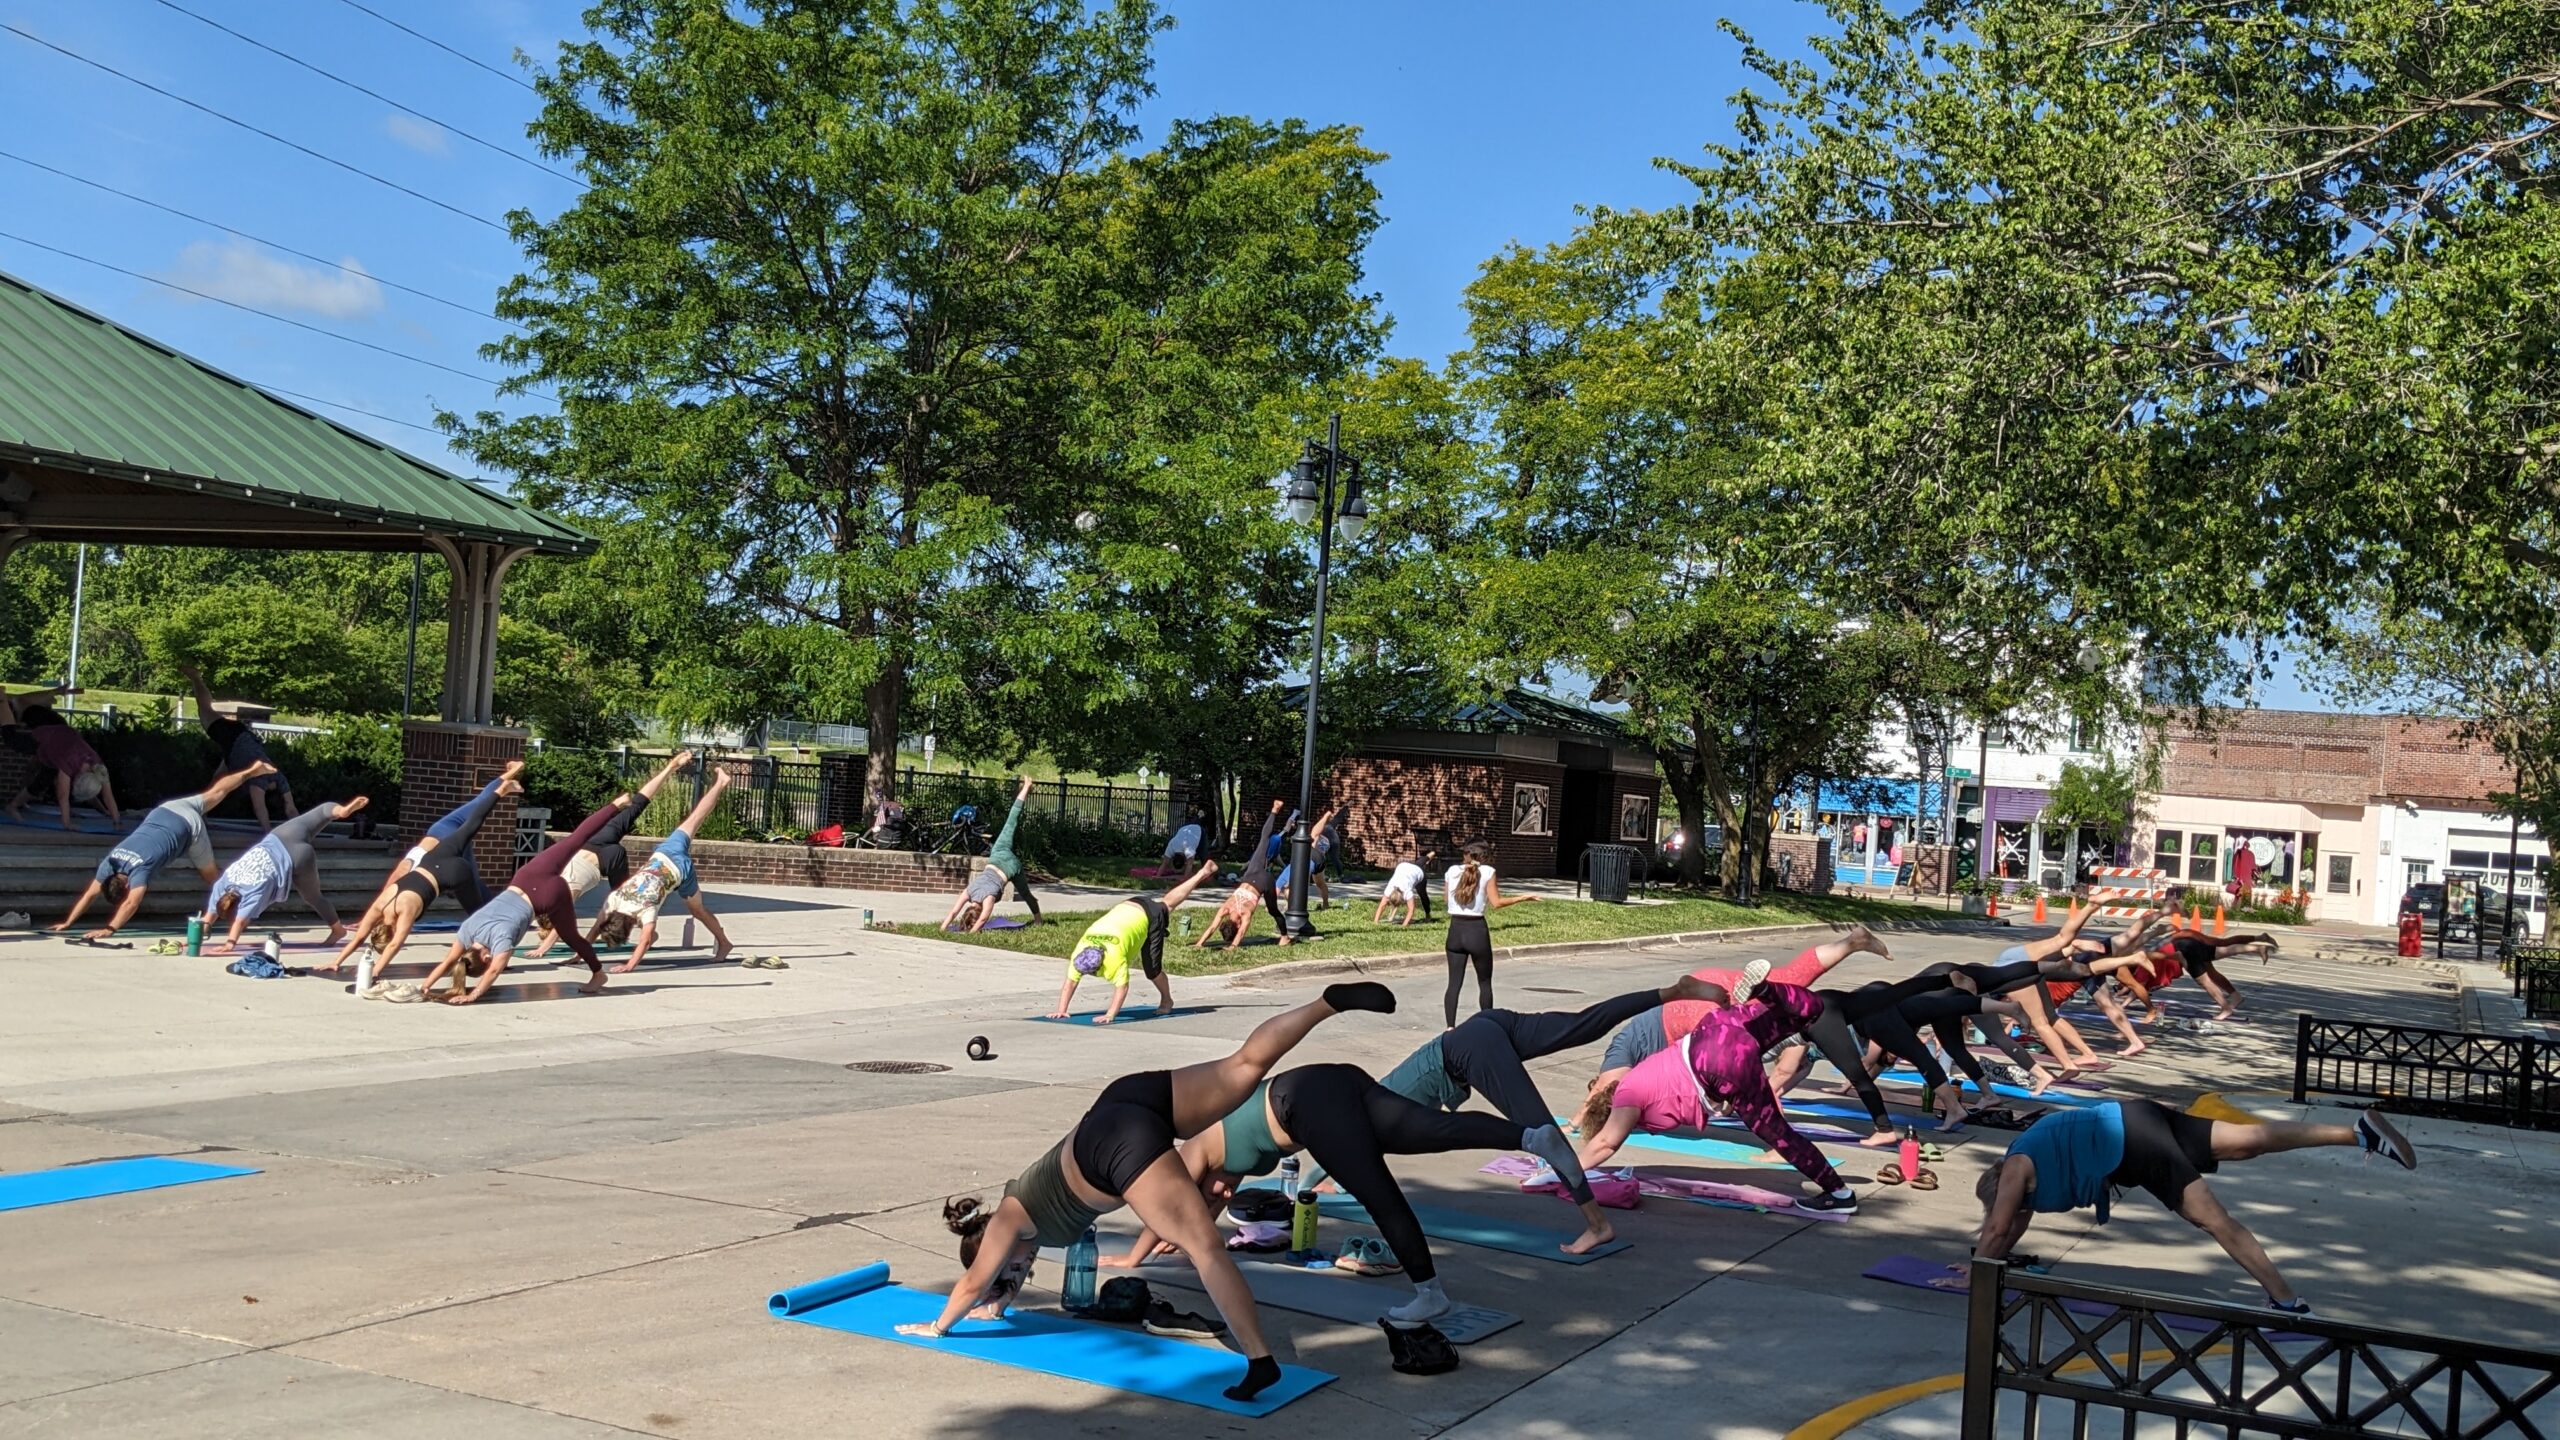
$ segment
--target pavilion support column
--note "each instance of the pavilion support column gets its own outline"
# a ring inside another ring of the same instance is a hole
[[[402,830],[412,837],[478,792],[507,762],[526,754],[528,732],[494,724],[494,676],[501,589],[506,573],[528,548],[428,537],[451,569],[441,720],[404,723]],[[502,797],[475,836],[474,856],[483,878],[494,890],[512,873],[516,798]]]

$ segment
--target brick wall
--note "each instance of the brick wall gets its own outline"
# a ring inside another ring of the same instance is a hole
[[[2460,721],[2413,717],[2393,717],[2388,720],[2389,739],[2381,793],[2386,795],[2486,805],[2494,793],[2514,788],[2514,771],[2486,743],[2464,737]]]
[[[513,759],[523,758],[527,739],[526,731],[494,727],[414,721],[404,725],[400,834],[413,841],[433,823],[474,796]],[[515,796],[500,796],[473,839],[473,856],[481,874],[497,886],[516,869],[512,851],[517,803]]]
[[[1381,867],[1407,858],[1431,862],[1455,857],[1419,854],[1443,831],[1454,848],[1474,840],[1496,838],[1494,795],[1500,790],[1504,807],[1508,805],[1508,789],[1499,785],[1503,764],[1490,760],[1430,760],[1411,757],[1353,755],[1336,762],[1321,778],[1319,808],[1334,794],[1349,798],[1352,808],[1341,823],[1349,854]],[[1260,821],[1249,808],[1252,824],[1244,826],[1247,840]],[[1544,873],[1553,859],[1550,845],[1548,863],[1533,873]]]
[[[1565,769],[1559,765],[1506,757],[1499,762],[1500,777],[1493,795],[1492,839],[1498,871],[1525,877],[1557,875],[1558,838],[1555,832],[1561,824]],[[1511,830],[1513,788],[1518,783],[1544,784],[1548,790],[1549,814],[1548,833],[1540,835],[1514,835]]]
[[[1769,872],[1774,882],[1782,875],[1789,877],[1785,888],[1792,891],[1817,895],[1832,894],[1835,878],[1830,863],[1831,853],[1828,845],[1813,836],[1780,834],[1769,839]],[[1792,859],[1792,874],[1782,861],[1782,857]]]
[[[697,876],[706,885],[730,884],[929,893],[957,892],[984,859],[889,850],[821,848],[736,842],[696,841],[692,848]],[[655,837],[630,836],[624,842],[637,860],[657,842]]]
[[[2319,804],[2361,805],[2383,791],[2391,722],[2386,717],[2269,710],[2220,711],[2209,734],[2173,720],[2161,788],[2167,794]]]

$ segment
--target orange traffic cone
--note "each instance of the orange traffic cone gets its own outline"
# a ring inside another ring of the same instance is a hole
[[[2213,924],[2213,934],[2218,937],[2226,934],[2226,916],[2225,907],[2222,903],[2217,902]]]
[[[2033,922],[2039,924],[2047,923],[2047,901],[2043,893],[2038,893],[2035,899],[2033,910]]]
[[[2184,928],[2188,933],[2202,934],[2202,927],[2200,905],[2191,903]]]
[[[1994,890],[1985,893],[1985,912],[1986,918],[1996,918],[1999,913],[1999,893]]]

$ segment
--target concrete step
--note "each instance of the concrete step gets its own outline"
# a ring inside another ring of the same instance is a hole
[[[0,826],[0,911],[28,911],[41,926],[57,922],[93,878],[99,862],[120,837],[104,834],[74,834],[28,827]],[[391,839],[361,840],[330,838],[315,844],[325,894],[351,921],[371,898],[405,846]],[[147,890],[140,914],[153,917],[177,917],[200,910],[209,887],[193,869],[182,864],[163,869]],[[259,836],[253,831],[218,828],[212,833],[217,864],[226,866],[256,843]],[[267,914],[299,921],[313,918],[298,896],[288,896]],[[97,905],[85,919],[104,919]]]

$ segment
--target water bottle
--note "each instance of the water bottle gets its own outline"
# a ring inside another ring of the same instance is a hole
[[[272,934],[263,942],[262,953],[265,959],[280,966],[280,937]]]
[[[1319,1197],[1314,1189],[1310,1188],[1297,1195],[1292,1211],[1291,1246],[1294,1256],[1302,1262],[1313,1258],[1317,1253],[1320,1211]]]
[[[681,948],[689,950],[694,946],[694,936],[695,922],[689,915],[684,922],[681,941]]]
[[[205,930],[204,921],[202,915],[190,915],[187,922],[185,953],[190,956],[200,956]]]
[[[355,983],[355,993],[360,997],[370,988],[374,981],[377,957],[373,946],[369,942],[359,950]]]
[[[1280,1168],[1281,1187],[1284,1198],[1293,1204],[1299,1199],[1301,1163],[1297,1156],[1291,1155],[1281,1159]]]
[[[1063,1308],[1070,1312],[1090,1311],[1097,1301],[1098,1242],[1094,1227],[1088,1226],[1080,1237],[1068,1247],[1062,1299]]]
[[[1906,1181],[1916,1180],[1919,1174],[1919,1147],[1914,1131],[1905,1126],[1898,1148],[1898,1159],[1901,1171]]]

